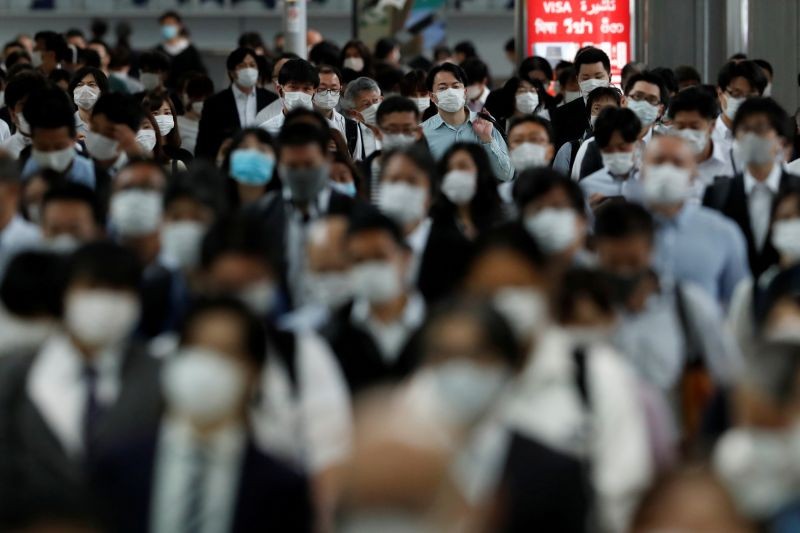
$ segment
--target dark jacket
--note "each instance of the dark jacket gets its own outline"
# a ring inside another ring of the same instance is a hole
[[[198,135],[195,151],[195,157],[215,160],[220,147],[225,139],[233,137],[238,131],[242,129],[234,95],[232,89],[229,87],[206,100],[199,124]],[[264,89],[256,88],[256,103],[257,113],[272,102],[277,99],[276,95]]]
[[[166,50],[163,45],[159,44],[155,49],[163,53],[170,58],[170,68],[168,77],[164,84],[169,88],[173,89],[178,87],[178,83],[185,74],[192,72],[206,74],[207,72],[199,52],[196,47],[192,44],[175,56],[170,55]]]
[[[417,286],[429,306],[446,297],[453,291],[460,282],[470,257],[472,247],[471,243],[458,228],[454,218],[443,213],[433,212],[431,230],[421,259],[417,281]]]
[[[580,138],[589,125],[586,115],[586,108],[583,98],[577,98],[576,100],[557,108],[551,114],[552,123],[555,131],[555,146],[560,146],[567,142]]]

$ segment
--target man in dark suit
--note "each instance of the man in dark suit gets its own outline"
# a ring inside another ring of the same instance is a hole
[[[255,87],[258,80],[258,66],[255,52],[248,48],[238,48],[228,56],[226,65],[231,82],[231,86],[206,100],[200,120],[195,155],[215,160],[220,147],[225,139],[230,138],[241,129],[248,127],[257,127],[256,116],[259,111],[277,99],[276,95],[264,89]]]
[[[168,533],[180,531],[226,531],[238,533],[269,531],[310,532],[313,518],[308,485],[305,477],[255,448],[247,420],[248,405],[260,383],[260,376],[266,357],[267,335],[261,321],[242,303],[230,297],[199,300],[187,316],[178,353],[165,366],[162,380],[168,415],[162,420],[159,430],[142,439],[126,442],[99,460],[91,476],[93,490],[105,514],[109,531]]]
[[[592,47],[588,47],[578,52],[575,58],[574,68],[576,69],[580,88],[583,97],[557,108],[552,116],[552,120],[556,135],[555,146],[561,146],[566,143],[581,137],[589,125],[587,118],[585,103],[590,92],[595,88],[609,86],[611,79],[611,67],[609,58],[602,50]]]
[[[789,120],[787,113],[771,98],[753,98],[745,101],[738,110],[733,121],[733,131],[745,169],[743,173],[730,177],[718,177],[705,193],[704,205],[720,211],[738,224],[747,239],[749,260],[752,275],[755,279],[778,261],[778,254],[771,242],[771,212],[774,199],[778,192],[786,186],[800,186],[800,177],[785,172],[779,162],[782,158],[785,144],[790,139],[787,127]]]
[[[137,294],[140,272],[135,256],[129,251],[111,243],[94,243],[84,246],[75,253],[68,268],[66,289],[63,301],[64,333],[55,334],[43,344],[37,353],[4,358],[0,364],[0,511],[7,500],[5,491],[26,495],[30,499],[50,499],[58,492],[72,498],[84,493],[87,469],[100,455],[120,442],[154,430],[162,411],[158,383],[159,364],[143,350],[127,343],[139,317],[140,306]]]

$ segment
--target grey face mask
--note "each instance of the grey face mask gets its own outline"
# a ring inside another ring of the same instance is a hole
[[[287,186],[293,201],[300,202],[309,202],[314,199],[328,182],[329,172],[327,165],[318,167],[299,169],[291,168],[281,165],[279,168],[279,174],[285,188]]]

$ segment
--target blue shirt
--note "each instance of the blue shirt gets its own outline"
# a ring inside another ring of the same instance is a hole
[[[69,181],[81,184],[95,190],[96,181],[94,165],[91,159],[86,158],[76,154],[72,164],[64,173],[64,177]],[[23,179],[27,179],[38,172],[40,169],[38,164],[31,156],[25,164],[22,171],[22,175]]]
[[[655,245],[654,265],[662,279],[692,282],[704,289],[707,293],[724,307],[728,304],[739,281],[749,276],[748,256],[745,238],[736,223],[715,211],[701,206],[686,204],[674,218],[670,219],[656,214],[655,218],[657,226]]]
[[[489,158],[492,169],[496,177],[502,181],[510,181],[515,174],[509,158],[507,145],[495,127],[492,131],[492,141],[488,143],[483,143],[472,128],[472,123],[477,117],[476,113],[470,112],[466,121],[457,127],[447,124],[438,114],[425,121],[422,125],[423,132],[432,155],[438,161],[452,145],[458,142],[469,142],[481,144],[484,148]]]
[[[634,202],[641,202],[642,198],[642,188],[639,178],[639,173],[637,169],[632,170],[627,179],[621,179],[611,175],[605,167],[581,179],[579,184],[588,202],[593,194],[600,194],[607,197],[623,196],[626,200]]]

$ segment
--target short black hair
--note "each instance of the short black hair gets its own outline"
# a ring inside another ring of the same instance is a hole
[[[27,318],[52,317],[60,317],[62,308],[62,295],[66,262],[66,256],[55,252],[38,251],[25,251],[15,255],[6,268],[0,289],[0,300],[7,310],[16,315]]]
[[[18,73],[23,70],[34,69],[34,67],[30,64],[31,58],[26,50],[12,52],[5,57],[5,64],[8,76],[10,77]],[[23,58],[29,62],[20,62]]]
[[[169,57],[162,52],[154,50],[141,53],[138,60],[140,72],[168,72],[170,69],[171,62]]]
[[[738,61],[747,59],[747,55],[741,51],[730,56],[729,61],[731,61],[738,60]]]
[[[310,84],[315,88],[319,86],[319,76],[315,67],[308,61],[301,59],[289,59],[281,68],[278,77],[278,83],[283,86],[288,83]]]
[[[548,80],[552,80],[553,76],[553,71],[551,65],[545,58],[538,56],[531,56],[524,59],[521,63],[517,71],[518,75],[521,79],[530,80],[529,73],[537,70],[544,72]]]
[[[384,64],[377,67],[374,79],[383,94],[399,91],[404,79],[404,74],[402,70]]]
[[[471,41],[461,41],[454,46],[453,51],[455,53],[459,53],[464,55],[466,59],[477,57],[477,53],[476,48]]]
[[[210,227],[202,242],[201,251],[201,264],[204,269],[209,269],[217,259],[227,254],[238,254],[257,258],[262,261],[264,265],[271,269],[275,277],[279,278],[281,274],[279,263],[276,239],[265,228],[261,219],[255,213],[239,211],[220,218]]]
[[[595,139],[599,148],[605,148],[610,142],[612,136],[615,131],[619,131],[625,142],[636,142],[641,131],[641,122],[634,112],[627,108],[619,108],[607,107],[600,112],[595,123],[594,128]]]
[[[621,107],[622,97],[620,90],[615,87],[610,86],[606,87],[598,87],[592,90],[587,97],[586,108],[587,117],[591,115],[592,108],[595,102],[601,99],[611,99],[615,101],[617,107]]]
[[[504,51],[509,52],[514,52],[515,50],[515,38],[511,36],[506,42],[504,46]]]
[[[772,129],[783,139],[789,139],[793,133],[792,121],[786,111],[772,98],[764,97],[746,99],[737,111],[733,121],[733,130],[735,134],[740,126],[748,117],[755,115],[762,114],[766,116]]]
[[[47,80],[37,71],[31,70],[22,72],[14,76],[10,77],[6,85],[4,96],[6,106],[13,109],[19,101],[31,94],[43,90],[47,85]]]
[[[99,54],[96,50],[89,48],[85,48],[78,51],[78,63],[87,66],[95,68],[101,68],[101,59]]]
[[[555,189],[561,189],[566,193],[572,207],[576,212],[584,214],[586,206],[583,192],[577,182],[550,168],[533,168],[525,170],[517,177],[513,187],[513,198],[519,212],[523,211],[526,206]]]
[[[576,55],[574,62],[574,67],[576,71],[576,75],[580,73],[580,67],[583,65],[593,64],[598,62],[602,63],[604,69],[609,75],[611,72],[611,66],[609,57],[603,50],[593,47],[587,47],[580,50]]]
[[[329,135],[319,127],[305,122],[293,122],[284,125],[279,134],[278,139],[279,153],[282,146],[303,146],[311,144],[316,144],[325,155],[328,151]],[[287,116],[287,121],[290,117],[291,116]]]
[[[214,94],[214,85],[212,80],[205,74],[197,74],[190,77],[187,82],[185,88],[186,93],[189,98],[205,98]]]
[[[564,274],[559,287],[558,295],[555,299],[555,314],[560,324],[568,324],[576,318],[581,300],[588,299],[607,316],[613,316],[615,312],[612,296],[612,289],[606,276],[598,270],[585,268],[572,268]]]
[[[323,40],[312,47],[308,54],[308,60],[315,65],[333,65],[338,63],[341,53],[341,49],[334,43],[327,40]]]
[[[656,67],[649,71],[649,73],[656,76],[661,79],[662,84],[666,89],[668,93],[666,96],[667,100],[670,94],[676,93],[679,89],[677,78],[672,69],[665,67]]]
[[[745,61],[735,62],[731,61],[723,66],[719,72],[717,79],[717,85],[720,90],[726,90],[732,81],[738,77],[742,77],[761,95],[766,87],[768,81],[762,69],[757,64],[752,61]]]
[[[769,72],[771,78],[774,74],[774,70],[772,64],[767,61],[768,60],[760,59],[753,59],[752,61],[764,70],[768,71]]]
[[[175,18],[178,22],[182,24],[182,19],[180,15],[177,11],[171,10],[167,10],[160,15],[157,22],[161,23],[168,18]]]
[[[519,222],[510,222],[498,226],[480,235],[475,244],[471,260],[466,273],[472,270],[473,266],[485,255],[496,250],[509,250],[523,257],[532,265],[538,269],[545,267],[547,263],[547,259],[529,232]]]
[[[241,34],[238,40],[238,46],[241,48],[247,48],[254,49],[259,47],[266,48],[265,44],[262,37],[260,33],[254,31],[250,31]]]
[[[509,121],[507,128],[507,135],[510,134],[513,129],[519,125],[526,123],[532,123],[540,125],[546,131],[548,138],[548,142],[553,143],[555,138],[555,132],[551,122],[543,117],[536,115],[524,115],[520,116],[514,117]]]
[[[68,55],[68,48],[66,40],[63,35],[53,31],[42,31],[35,34],[34,41],[40,41],[43,43],[45,50],[55,52],[56,62],[59,62],[67,59]]]
[[[203,296],[194,301],[183,321],[181,329],[181,343],[185,345],[191,327],[194,322],[206,314],[222,312],[234,315],[241,325],[243,338],[243,343],[248,355],[253,363],[260,369],[264,364],[267,356],[267,336],[266,329],[261,319],[254,314],[247,306],[238,299],[228,296]]]
[[[420,115],[419,109],[415,103],[408,98],[400,96],[394,96],[385,99],[379,106],[376,115],[376,123],[380,126],[381,120],[387,115],[394,113],[403,113],[408,112],[413,113],[416,118],[419,119]]]
[[[668,90],[661,77],[648,71],[645,71],[634,74],[628,79],[624,89],[625,95],[628,95],[636,83],[643,82],[657,86],[659,90],[659,97],[661,104],[667,106],[669,99],[669,95]]]
[[[66,30],[65,34],[64,34],[66,38],[76,37],[80,37],[85,39],[85,35],[83,31],[77,28],[72,27]]]
[[[707,91],[699,87],[691,87],[679,92],[672,98],[669,105],[668,113],[669,119],[674,119],[679,112],[691,112],[695,111],[699,113],[701,117],[707,120],[714,120],[718,114],[717,99]]]
[[[50,187],[45,193],[42,200],[42,209],[43,213],[48,204],[56,202],[76,202],[85,204],[90,209],[94,222],[100,227],[105,226],[105,214],[102,209],[97,194],[91,189],[85,185],[68,181],[64,181]]]
[[[224,190],[224,177],[217,166],[208,161],[198,160],[193,163],[188,171],[177,175],[168,180],[166,189],[164,193],[164,206],[166,210],[174,202],[181,199],[189,199],[211,209],[217,217],[221,216],[227,208]]]
[[[643,207],[639,204],[627,202],[608,202],[596,211],[595,215],[594,234],[595,238],[599,240],[604,238],[613,239],[619,239],[637,236],[642,236],[652,243],[654,239],[655,226],[652,215]]]
[[[242,63],[247,56],[250,56],[254,59],[258,56],[252,48],[244,47],[239,47],[234,50],[227,56],[226,63],[226,69],[229,71],[234,71],[239,64]]]
[[[25,104],[23,110],[23,115],[30,125],[31,136],[37,129],[54,129],[66,127],[71,137],[75,136],[76,130],[73,105],[66,93],[59,88],[46,88],[31,94]]]
[[[74,252],[70,260],[67,270],[67,287],[76,281],[89,281],[98,285],[118,289],[126,289],[138,292],[142,270],[137,257],[134,252],[127,248],[109,241],[98,241],[84,245]]]
[[[347,232],[348,238],[369,231],[383,231],[389,234],[396,245],[405,250],[409,250],[409,246],[400,227],[395,221],[372,207],[362,207],[354,210],[349,218]]]
[[[57,68],[52,70],[48,76],[48,80],[54,84],[64,81],[69,85],[72,79],[71,73],[65,69],[61,68]]]
[[[421,69],[415,69],[405,74],[401,83],[400,86],[401,95],[410,97],[416,93],[421,93],[419,92],[427,93],[426,81],[427,73]]]
[[[678,83],[689,82],[697,82],[698,85],[702,83],[702,77],[698,70],[694,67],[689,65],[680,65],[674,69],[675,76]]]
[[[452,63],[446,62],[431,69],[427,76],[426,85],[429,92],[433,92],[433,88],[436,75],[442,72],[449,72],[460,82],[466,86],[467,84],[467,76],[463,69],[459,66]]]
[[[104,72],[97,68],[85,66],[79,69],[74,73],[70,81],[69,82],[68,91],[71,95],[79,83],[88,75],[92,75],[94,78],[99,90],[100,90],[101,94],[107,94],[109,89],[108,79]]]
[[[340,86],[344,87],[344,83],[342,74],[340,69],[334,66],[327,64],[323,64],[318,66],[318,74],[332,74],[336,76],[339,80]]]
[[[399,46],[399,42],[395,39],[391,37],[383,37],[376,42],[374,52],[374,58],[378,60],[386,59],[393,49]]]
[[[489,77],[489,70],[487,64],[478,58],[469,58],[462,63],[461,67],[464,71],[466,75],[468,84],[472,84],[485,82]]]
[[[105,115],[108,120],[116,124],[122,124],[126,125],[135,132],[139,130],[144,114],[141,106],[133,96],[120,93],[103,93],[97,101],[92,112],[93,116],[101,115]]]
[[[561,88],[565,88],[569,83],[570,81],[575,80],[577,83],[577,72],[574,67],[570,66],[566,66],[558,73],[557,80]]]

